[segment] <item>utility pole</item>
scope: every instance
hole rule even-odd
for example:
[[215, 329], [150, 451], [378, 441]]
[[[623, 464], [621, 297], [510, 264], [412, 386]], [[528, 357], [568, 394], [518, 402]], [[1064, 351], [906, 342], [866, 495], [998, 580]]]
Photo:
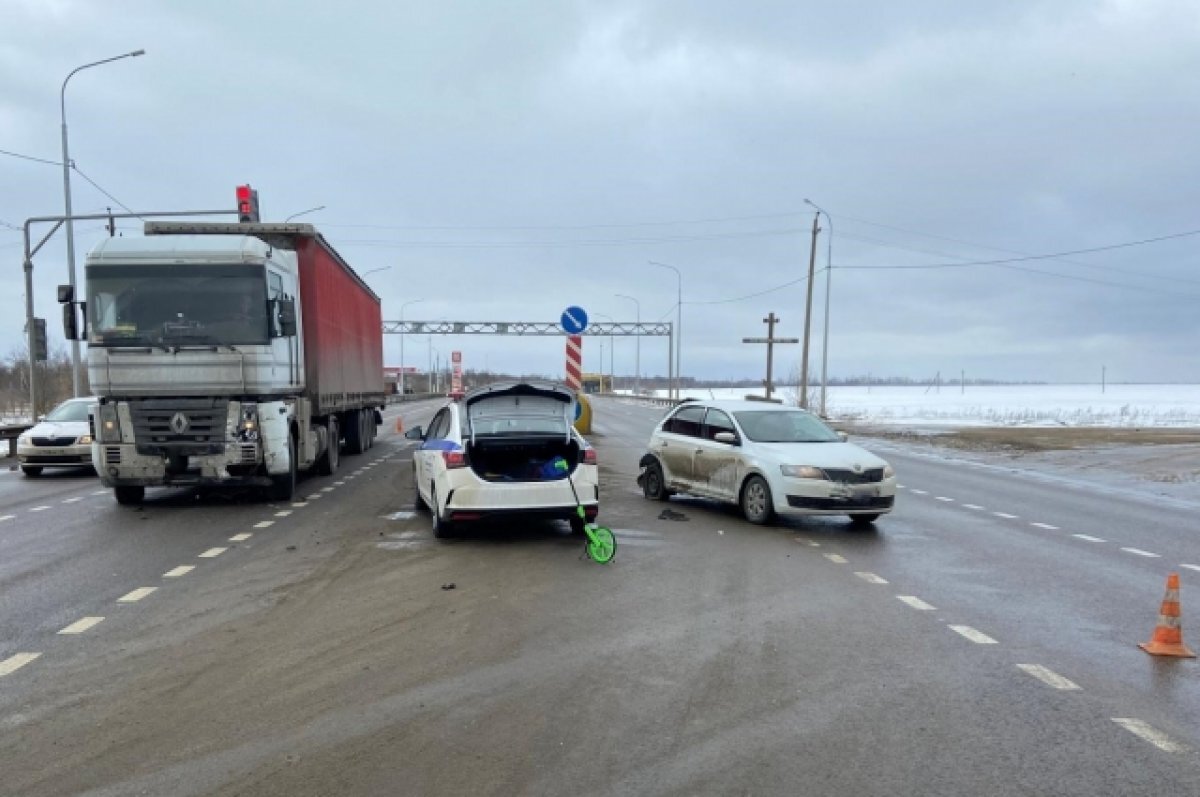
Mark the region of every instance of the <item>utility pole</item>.
[[808, 405], [808, 377], [811, 316], [817, 237], [820, 230], [819, 223], [819, 212], [814, 217], [813, 223], [807, 284], [807, 290], [802, 361], [800, 407], [807, 409]]
[[743, 338], [742, 343], [765, 343], [767, 347], [767, 358], [765, 388], [765, 397], [769, 400], [773, 391], [773, 348], [775, 344], [791, 344], [800, 343], [798, 338], [775, 338], [775, 325], [781, 320], [772, 312], [762, 321], [768, 325], [768, 337], [753, 337]]
[[1102, 364], [1102, 394], [1106, 393], [1106, 366]]

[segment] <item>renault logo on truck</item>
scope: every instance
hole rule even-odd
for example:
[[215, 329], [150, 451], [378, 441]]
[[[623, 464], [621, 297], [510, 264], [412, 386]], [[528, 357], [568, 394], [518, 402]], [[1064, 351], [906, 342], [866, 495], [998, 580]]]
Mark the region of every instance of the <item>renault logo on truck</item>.
[[176, 412], [169, 421], [170, 428], [177, 434], [182, 434], [186, 432], [190, 425], [190, 421], [186, 415], [182, 412]]

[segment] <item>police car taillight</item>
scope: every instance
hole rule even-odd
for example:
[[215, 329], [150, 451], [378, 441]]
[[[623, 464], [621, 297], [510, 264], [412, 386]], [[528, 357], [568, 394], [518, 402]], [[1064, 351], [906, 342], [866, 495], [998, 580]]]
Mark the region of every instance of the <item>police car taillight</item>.
[[462, 468], [466, 466], [465, 453], [458, 451], [441, 451], [446, 468], [449, 469]]
[[592, 448], [586, 448], [583, 452], [583, 464], [596, 465], [598, 460], [595, 450]]

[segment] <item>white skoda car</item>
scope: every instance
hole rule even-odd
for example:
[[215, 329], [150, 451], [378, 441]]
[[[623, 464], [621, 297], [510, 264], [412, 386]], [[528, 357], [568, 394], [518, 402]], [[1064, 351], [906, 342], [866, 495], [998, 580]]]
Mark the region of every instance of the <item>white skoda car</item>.
[[669, 413], [653, 431], [647, 452], [641, 459], [642, 472], [637, 479], [647, 499], [666, 500], [672, 493], [687, 493], [740, 505], [747, 520], [757, 524], [767, 523], [776, 515], [848, 515], [855, 524], [870, 524], [893, 507], [896, 485], [893, 468], [884, 460], [851, 443], [807, 411], [756, 401], [686, 401]]
[[92, 439], [89, 421], [89, 410], [96, 405], [96, 399], [91, 397], [69, 399], [61, 403], [30, 429], [17, 438], [17, 457], [22, 472], [28, 477], [36, 477], [47, 467], [92, 467]]
[[427, 430], [417, 426], [404, 435], [421, 443], [412, 456], [417, 507], [430, 509], [435, 537], [450, 535], [456, 527], [489, 519], [519, 516], [570, 520], [573, 530], [581, 534], [583, 523], [575, 509], [581, 504], [589, 521], [597, 516], [599, 503], [597, 458], [594, 450], [573, 427], [578, 404], [573, 393], [562, 385], [509, 382], [475, 389], [442, 407], [434, 416]]

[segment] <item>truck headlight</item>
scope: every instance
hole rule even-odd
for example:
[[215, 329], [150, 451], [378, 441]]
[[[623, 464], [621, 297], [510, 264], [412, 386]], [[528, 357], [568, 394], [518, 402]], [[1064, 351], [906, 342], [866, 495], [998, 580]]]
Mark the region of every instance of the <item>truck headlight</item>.
[[783, 475], [795, 478], [826, 480], [827, 478], [826, 474], [819, 468], [803, 465], [780, 465]]
[[97, 426], [97, 436], [101, 442], [121, 443], [121, 432], [116, 405], [109, 403], [98, 405], [96, 412]]
[[257, 412], [257, 406], [254, 404], [243, 404], [242, 409], [241, 418], [239, 422], [237, 433], [239, 440], [248, 441], [258, 440], [259, 426]]

